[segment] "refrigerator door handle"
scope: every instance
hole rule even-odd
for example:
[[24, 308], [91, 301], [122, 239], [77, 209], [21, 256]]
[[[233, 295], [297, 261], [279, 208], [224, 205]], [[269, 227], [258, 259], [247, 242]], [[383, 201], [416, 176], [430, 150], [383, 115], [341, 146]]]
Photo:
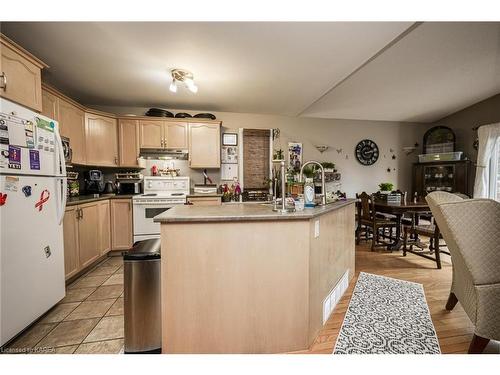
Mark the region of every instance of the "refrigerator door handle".
[[61, 137], [59, 131], [59, 126], [54, 133], [55, 133], [56, 140], [57, 144], [58, 157], [56, 159], [56, 175], [61, 176], [66, 176], [67, 173], [66, 168], [65, 158], [64, 154], [64, 150]]
[[65, 212], [67, 200], [67, 194], [66, 196], [67, 188], [67, 178], [65, 177], [56, 177], [56, 186], [58, 203], [57, 204], [57, 221], [60, 226], [62, 224]]

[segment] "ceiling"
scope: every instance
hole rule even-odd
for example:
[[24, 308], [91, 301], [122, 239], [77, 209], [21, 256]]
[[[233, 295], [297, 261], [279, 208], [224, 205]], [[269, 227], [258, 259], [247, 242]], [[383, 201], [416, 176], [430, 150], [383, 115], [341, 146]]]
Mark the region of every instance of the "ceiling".
[[[50, 65], [43, 78], [68, 95], [87, 105], [114, 106], [156, 106], [179, 109], [274, 114], [309, 117], [422, 122], [431, 122], [500, 92], [500, 23], [431, 23], [415, 24], [407, 22], [241, 23], [110, 22], [60, 23], [53, 22], [11, 23], [3, 22], [1, 31]], [[199, 90], [197, 95], [180, 88], [175, 95], [168, 90], [171, 68], [182, 68], [192, 71]]]

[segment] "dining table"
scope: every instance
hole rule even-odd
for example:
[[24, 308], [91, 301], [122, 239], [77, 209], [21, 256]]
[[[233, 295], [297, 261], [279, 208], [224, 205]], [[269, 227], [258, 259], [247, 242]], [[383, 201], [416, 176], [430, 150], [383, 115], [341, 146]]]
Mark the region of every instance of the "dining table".
[[390, 203], [386, 201], [380, 200], [375, 200], [374, 204], [376, 211], [381, 213], [393, 215], [398, 225], [396, 227], [396, 236], [394, 241], [388, 245], [387, 249], [392, 251], [399, 250], [402, 246], [403, 242], [401, 238], [401, 228], [403, 216], [407, 214], [413, 215], [417, 213], [421, 213], [430, 212], [430, 209], [426, 201], [420, 200], [416, 201], [412, 201], [397, 203]]

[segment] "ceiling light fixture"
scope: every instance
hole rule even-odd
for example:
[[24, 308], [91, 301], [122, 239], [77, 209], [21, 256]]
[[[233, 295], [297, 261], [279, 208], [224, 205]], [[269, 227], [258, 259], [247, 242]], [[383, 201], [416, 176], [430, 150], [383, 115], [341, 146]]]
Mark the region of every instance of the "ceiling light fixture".
[[186, 70], [180, 69], [172, 69], [171, 72], [172, 77], [172, 81], [169, 88], [171, 92], [177, 92], [177, 87], [178, 83], [183, 83], [192, 93], [197, 93], [198, 88], [194, 82], [192, 73]]

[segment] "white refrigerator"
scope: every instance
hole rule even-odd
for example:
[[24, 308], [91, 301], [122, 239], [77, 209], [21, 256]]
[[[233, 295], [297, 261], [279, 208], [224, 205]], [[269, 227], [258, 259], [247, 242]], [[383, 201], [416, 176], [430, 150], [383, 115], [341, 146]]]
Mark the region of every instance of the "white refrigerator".
[[6, 343], [36, 320], [65, 296], [64, 257], [62, 223], [66, 202], [66, 169], [61, 139], [57, 122], [0, 97], [0, 347]]

